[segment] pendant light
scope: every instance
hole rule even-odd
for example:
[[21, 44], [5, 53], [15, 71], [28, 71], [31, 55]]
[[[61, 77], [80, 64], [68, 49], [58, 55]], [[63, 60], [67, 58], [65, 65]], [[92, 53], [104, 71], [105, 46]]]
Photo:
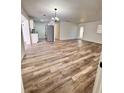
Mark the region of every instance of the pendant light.
[[59, 20], [59, 18], [57, 16], [57, 8], [53, 9], [55, 10], [55, 14], [53, 18], [51, 19], [54, 20], [56, 22], [60, 21]]

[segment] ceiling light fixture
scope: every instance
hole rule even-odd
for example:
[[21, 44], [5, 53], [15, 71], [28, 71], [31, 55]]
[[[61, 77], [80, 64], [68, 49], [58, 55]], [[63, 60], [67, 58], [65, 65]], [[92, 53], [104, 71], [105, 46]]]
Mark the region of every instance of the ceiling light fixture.
[[59, 18], [57, 16], [57, 8], [53, 9], [55, 10], [55, 16], [53, 17], [52, 18], [53, 21], [58, 22], [59, 20]]

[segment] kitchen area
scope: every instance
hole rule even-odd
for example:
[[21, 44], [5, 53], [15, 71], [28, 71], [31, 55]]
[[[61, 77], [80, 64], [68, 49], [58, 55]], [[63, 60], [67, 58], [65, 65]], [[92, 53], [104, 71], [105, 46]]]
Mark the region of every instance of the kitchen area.
[[47, 22], [43, 22], [35, 21], [32, 19], [31, 18], [30, 23], [31, 36], [32, 44], [33, 44], [44, 41], [45, 40], [49, 42], [54, 42], [56, 37], [55, 38], [56, 34], [56, 32], [55, 34], [56, 30], [56, 26], [57, 27], [55, 22], [55, 24], [51, 24]]

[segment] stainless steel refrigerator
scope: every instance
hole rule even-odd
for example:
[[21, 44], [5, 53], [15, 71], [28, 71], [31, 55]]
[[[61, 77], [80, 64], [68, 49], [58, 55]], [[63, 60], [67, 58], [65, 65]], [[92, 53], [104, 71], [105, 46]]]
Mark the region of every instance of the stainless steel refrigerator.
[[54, 26], [52, 25], [46, 25], [45, 29], [46, 31], [46, 37], [47, 41], [54, 42]]

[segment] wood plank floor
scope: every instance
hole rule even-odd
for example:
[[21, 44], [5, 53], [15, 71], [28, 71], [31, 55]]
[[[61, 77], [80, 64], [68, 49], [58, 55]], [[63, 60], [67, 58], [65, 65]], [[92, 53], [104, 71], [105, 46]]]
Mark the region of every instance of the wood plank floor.
[[84, 41], [78, 40], [69, 40], [67, 41], [56, 41], [55, 43], [51, 43], [44, 41], [32, 46], [27, 50], [26, 51], [26, 55], [23, 60], [22, 63], [22, 76], [24, 85], [25, 93], [92, 93], [92, 91], [95, 79], [97, 67], [101, 51], [102, 45], [100, 44]]

